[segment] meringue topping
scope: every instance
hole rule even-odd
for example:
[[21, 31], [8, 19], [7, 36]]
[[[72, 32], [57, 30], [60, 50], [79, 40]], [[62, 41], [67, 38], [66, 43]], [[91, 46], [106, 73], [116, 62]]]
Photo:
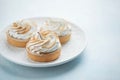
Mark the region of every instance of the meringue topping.
[[58, 37], [57, 38], [56, 34], [53, 33], [55, 32], [48, 31], [44, 31], [40, 33], [36, 32], [31, 38], [27, 45], [27, 47], [30, 51], [30, 52], [34, 54], [39, 55], [42, 53], [49, 53], [54, 51], [61, 47]]
[[50, 30], [55, 32], [59, 35], [57, 36], [64, 36], [70, 34], [71, 34], [71, 26], [67, 23], [68, 22], [62, 19], [54, 19], [56, 20], [52, 19], [47, 19], [49, 20], [46, 20], [44, 24], [41, 28], [41, 30]]
[[28, 23], [20, 24], [23, 22], [21, 21], [22, 22], [17, 23], [19, 22], [14, 22], [11, 28], [19, 34], [23, 34], [27, 32], [31, 29], [31, 27]]
[[14, 22], [10, 27], [8, 31], [8, 34], [12, 37], [18, 39], [25, 40], [30, 38], [32, 34], [35, 30], [35, 25], [33, 25], [28, 21], [23, 20], [15, 22]]

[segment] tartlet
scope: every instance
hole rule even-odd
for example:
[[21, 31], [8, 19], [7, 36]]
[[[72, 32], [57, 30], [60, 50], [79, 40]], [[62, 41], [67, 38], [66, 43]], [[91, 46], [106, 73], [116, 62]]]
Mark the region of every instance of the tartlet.
[[43, 31], [37, 32], [33, 35], [29, 41], [26, 46], [26, 50], [29, 58], [34, 61], [41, 62], [47, 62], [55, 60], [60, 56], [61, 50], [61, 45], [59, 41], [59, 39], [55, 33], [51, 31], [47, 30], [48, 31]]
[[7, 30], [6, 34], [8, 43], [14, 46], [19, 47], [25, 47], [27, 42], [28, 42], [30, 38], [32, 35], [32, 34], [36, 29], [36, 24], [32, 22], [25, 20], [19, 20], [21, 21], [17, 21], [11, 24], [9, 28]]
[[61, 43], [62, 44], [63, 44], [69, 41], [71, 36], [71, 27], [68, 22], [63, 19], [55, 19], [49, 18], [46, 20], [45, 21], [41, 27], [40, 30], [50, 30], [56, 33], [58, 36]]

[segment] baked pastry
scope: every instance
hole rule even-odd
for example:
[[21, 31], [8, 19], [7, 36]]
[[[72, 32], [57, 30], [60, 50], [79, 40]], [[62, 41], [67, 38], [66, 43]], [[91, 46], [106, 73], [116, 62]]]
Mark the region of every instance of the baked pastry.
[[22, 20], [14, 22], [12, 25], [11, 24], [6, 33], [7, 35], [7, 39], [8, 43], [14, 46], [19, 47], [25, 47], [27, 42], [28, 42], [32, 34], [36, 29], [36, 24], [32, 22], [25, 20]]
[[62, 19], [56, 19], [48, 18], [45, 22], [41, 27], [41, 30], [50, 30], [55, 32], [55, 34], [56, 32], [59, 37], [59, 41], [60, 39], [61, 44], [63, 44], [69, 41], [69, 40], [71, 36], [71, 27], [68, 23], [68, 22]]
[[31, 60], [41, 62], [47, 62], [52, 61], [56, 59], [60, 56], [61, 50], [61, 45], [59, 41], [59, 39], [55, 33], [51, 31], [46, 30], [48, 31], [46, 31], [36, 32], [31, 38], [27, 44], [26, 46], [26, 50], [28, 54], [28, 56]]

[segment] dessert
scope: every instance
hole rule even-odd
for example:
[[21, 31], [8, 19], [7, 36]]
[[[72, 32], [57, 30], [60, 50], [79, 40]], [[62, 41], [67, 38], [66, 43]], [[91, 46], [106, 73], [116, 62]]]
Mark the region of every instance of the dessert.
[[69, 41], [71, 36], [71, 27], [68, 23], [68, 22], [62, 19], [53, 19], [49, 18], [49, 20], [48, 18], [42, 26], [41, 25], [41, 30], [50, 30], [55, 32], [58, 36], [61, 43], [62, 44], [63, 44]]
[[36, 25], [32, 22], [26, 21], [28, 20], [22, 20], [14, 22], [12, 25], [11, 24], [6, 33], [7, 35], [7, 39], [8, 43], [14, 46], [19, 47], [25, 47], [27, 42], [28, 42], [32, 34], [36, 29]]
[[30, 40], [29, 41], [26, 46], [26, 50], [28, 54], [28, 56], [31, 60], [41, 62], [47, 62], [52, 61], [56, 59], [60, 56], [61, 50], [61, 45], [59, 41], [59, 39], [55, 33], [51, 31], [47, 30], [48, 31], [42, 31], [34, 33]]

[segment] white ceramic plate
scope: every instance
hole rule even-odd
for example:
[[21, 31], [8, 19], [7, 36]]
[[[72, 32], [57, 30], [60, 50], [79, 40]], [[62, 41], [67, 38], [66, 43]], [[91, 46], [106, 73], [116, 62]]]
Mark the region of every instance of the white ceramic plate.
[[[8, 60], [17, 64], [18, 64], [31, 67], [47, 67], [59, 65], [70, 61], [78, 56], [83, 51], [85, 47], [87, 42], [86, 39], [84, 31], [79, 27], [71, 23], [70, 24], [72, 27], [72, 33], [71, 38], [69, 42], [62, 46], [62, 51], [60, 56], [57, 60], [50, 62], [35, 62], [29, 59], [27, 56], [26, 50], [23, 48], [19, 48], [9, 45], [6, 40], [6, 29], [5, 29], [2, 31], [1, 32], [2, 34], [0, 36], [1, 40], [0, 41], [0, 52], [2, 56]], [[36, 22], [40, 25], [41, 22], [45, 19], [47, 18], [30, 18], [29, 20], [35, 21]]]

